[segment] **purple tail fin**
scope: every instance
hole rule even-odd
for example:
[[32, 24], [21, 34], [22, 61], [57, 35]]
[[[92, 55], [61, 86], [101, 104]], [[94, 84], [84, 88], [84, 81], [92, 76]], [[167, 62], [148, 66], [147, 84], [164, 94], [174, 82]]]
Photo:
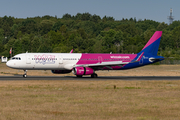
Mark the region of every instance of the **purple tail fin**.
[[140, 53], [142, 53], [142, 52], [150, 54], [156, 56], [157, 54], [160, 42], [162, 33], [162, 31], [156, 31], [154, 34], [147, 43], [144, 47]]

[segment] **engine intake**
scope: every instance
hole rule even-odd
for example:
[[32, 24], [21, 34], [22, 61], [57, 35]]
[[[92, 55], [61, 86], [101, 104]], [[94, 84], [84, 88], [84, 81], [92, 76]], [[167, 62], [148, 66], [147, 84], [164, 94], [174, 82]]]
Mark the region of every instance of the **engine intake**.
[[94, 70], [92, 68], [86, 67], [76, 67], [74, 68], [73, 69], [73, 74], [78, 75], [89, 75], [94, 74]]
[[69, 73], [73, 70], [51, 70], [52, 73], [57, 74], [64, 74]]

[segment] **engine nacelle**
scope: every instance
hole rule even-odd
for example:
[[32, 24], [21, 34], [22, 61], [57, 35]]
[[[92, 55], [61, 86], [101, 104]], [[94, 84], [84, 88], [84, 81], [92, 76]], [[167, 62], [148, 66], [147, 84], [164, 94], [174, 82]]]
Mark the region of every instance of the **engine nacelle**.
[[78, 75], [89, 75], [94, 74], [94, 70], [92, 68], [86, 67], [76, 67], [74, 68], [73, 69], [73, 74]]
[[51, 70], [52, 73], [57, 74], [64, 74], [69, 73], [73, 70]]

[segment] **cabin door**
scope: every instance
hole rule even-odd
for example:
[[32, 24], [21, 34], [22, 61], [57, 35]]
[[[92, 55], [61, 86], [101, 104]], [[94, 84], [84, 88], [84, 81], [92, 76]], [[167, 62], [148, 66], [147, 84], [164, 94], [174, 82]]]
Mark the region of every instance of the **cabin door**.
[[59, 64], [63, 64], [63, 56], [61, 55], [59, 55]]
[[98, 56], [98, 62], [101, 63], [103, 62], [101, 61], [103, 61], [101, 56]]
[[30, 55], [26, 54], [26, 64], [31, 64], [31, 60]]

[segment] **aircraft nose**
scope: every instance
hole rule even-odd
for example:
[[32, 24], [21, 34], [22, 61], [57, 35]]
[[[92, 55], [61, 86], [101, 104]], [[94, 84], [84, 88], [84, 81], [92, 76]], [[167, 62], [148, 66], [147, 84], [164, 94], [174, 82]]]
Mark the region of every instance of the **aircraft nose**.
[[13, 66], [13, 65], [12, 61], [8, 61], [6, 64], [6, 66], [10, 67], [11, 69]]
[[8, 62], [10, 61], [6, 62], [6, 66], [10, 67], [8, 66], [10, 66], [10, 62]]

